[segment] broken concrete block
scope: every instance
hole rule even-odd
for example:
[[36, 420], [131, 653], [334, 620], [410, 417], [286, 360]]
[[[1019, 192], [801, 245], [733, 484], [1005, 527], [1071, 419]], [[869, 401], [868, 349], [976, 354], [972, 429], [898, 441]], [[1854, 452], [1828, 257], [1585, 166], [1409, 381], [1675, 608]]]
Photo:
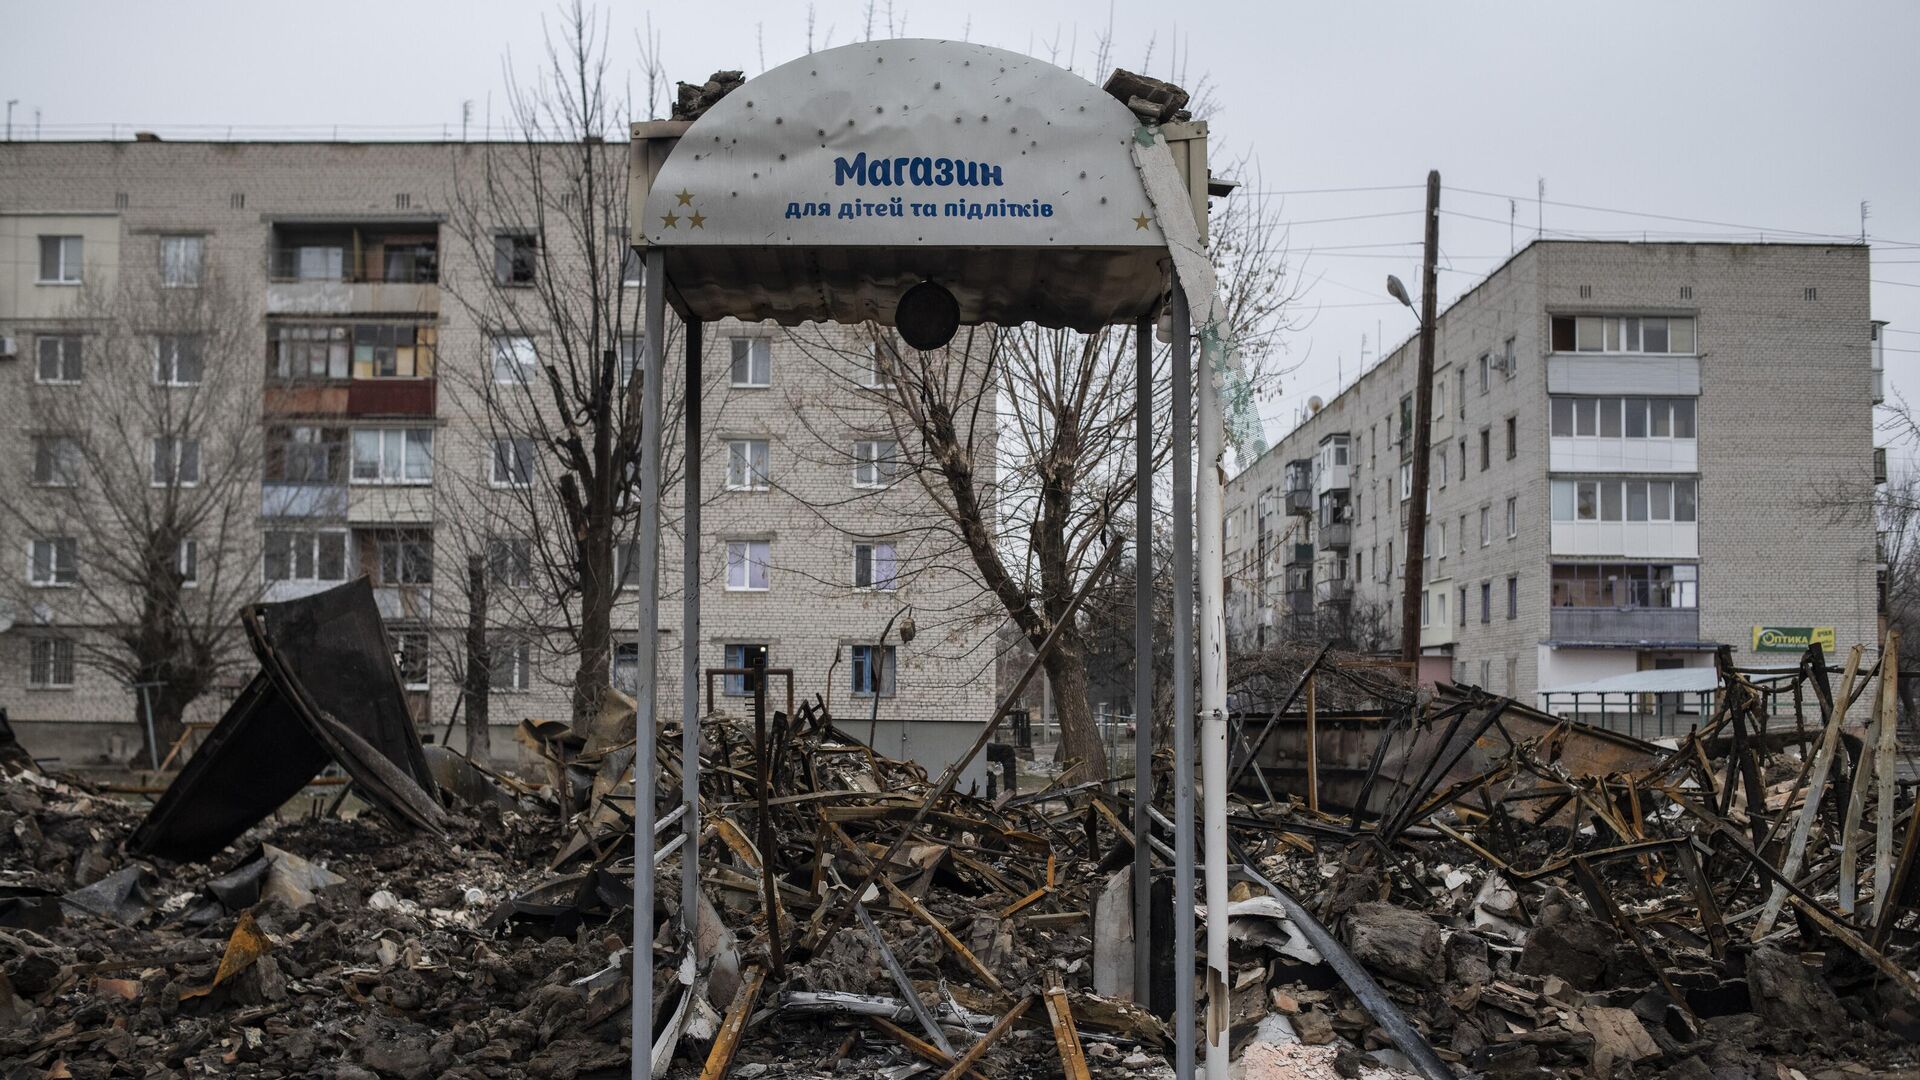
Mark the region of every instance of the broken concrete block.
[[1832, 990], [1819, 980], [1816, 973], [1797, 958], [1772, 945], [1762, 945], [1755, 948], [1746, 960], [1746, 971], [1754, 1012], [1770, 1025], [1805, 1032], [1833, 1032], [1844, 1028], [1848, 1017]]
[[1327, 1013], [1317, 1009], [1310, 1010], [1288, 1017], [1300, 1041], [1312, 1045], [1322, 1045], [1332, 1042], [1336, 1036], [1331, 1018]]
[[1426, 915], [1383, 902], [1367, 902], [1355, 906], [1348, 918], [1349, 949], [1360, 963], [1384, 975], [1421, 986], [1431, 986], [1438, 983], [1444, 971], [1442, 935], [1439, 923]]
[[1658, 1056], [1662, 1051], [1635, 1014], [1627, 1009], [1599, 1006], [1587, 1006], [1576, 1010], [1576, 1020], [1594, 1039], [1594, 1058], [1596, 1065], [1609, 1061], [1631, 1063]]
[[1540, 924], [1529, 933], [1516, 967], [1521, 974], [1558, 976], [1580, 990], [1593, 990], [1601, 985], [1613, 960], [1617, 944], [1616, 934], [1610, 927], [1565, 905], [1545, 909]]

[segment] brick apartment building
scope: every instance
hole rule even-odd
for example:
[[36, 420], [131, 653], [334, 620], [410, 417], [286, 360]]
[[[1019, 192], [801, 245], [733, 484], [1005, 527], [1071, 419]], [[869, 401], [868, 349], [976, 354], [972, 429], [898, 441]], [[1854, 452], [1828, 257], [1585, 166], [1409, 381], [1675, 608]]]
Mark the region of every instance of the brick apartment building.
[[[107, 374], [88, 350], [109, 336], [102, 300], [138, 287], [171, 299], [218, 283], [230, 307], [223, 321], [243, 338], [239, 361], [225, 363], [160, 318], [114, 331], [153, 340], [154, 391], [183, 397], [225, 381], [221, 407], [239, 412], [258, 449], [226, 460], [211, 446], [152, 445], [152, 488], [211, 483], [218, 468], [247, 470], [250, 512], [242, 530], [182, 538], [180, 571], [209, 583], [216, 573], [253, 575], [250, 600], [290, 598], [368, 574], [375, 588], [419, 722], [438, 734], [458, 702], [467, 554], [484, 553], [492, 583], [495, 751], [511, 753], [511, 727], [524, 717], [567, 718], [573, 660], [563, 650], [565, 616], [515, 599], [537, 586], [536, 547], [514, 497], [542, 459], [489, 424], [478, 398], [535, 383], [549, 326], [495, 327], [457, 283], [512, 284], [532, 243], [554, 260], [578, 256], [576, 239], [502, 219], [491, 249], [453, 236], [459, 178], [477, 173], [485, 144], [163, 142], [144, 137], [134, 142], [8, 143], [0, 158], [0, 462], [24, 506], [46, 495], [47, 515], [0, 522], [11, 585], [0, 593], [0, 701], [31, 751], [76, 762], [141, 746], [136, 692], [86, 663], [85, 637], [102, 634], [101, 612], [74, 587], [110, 539], [54, 510], [63, 461], [125, 425], [99, 415], [82, 430], [52, 430], [56, 398]], [[993, 610], [953, 561], [926, 554], [927, 530], [907, 527], [939, 511], [893, 466], [900, 453], [878, 397], [871, 347], [856, 329], [725, 324], [706, 329], [703, 370], [702, 666], [734, 664], [763, 649], [770, 667], [794, 667], [797, 695], [826, 697], [838, 715], [868, 716], [877, 688], [879, 734], [888, 751], [933, 754], [951, 732], [915, 739], [916, 722], [983, 721], [993, 708]], [[631, 681], [638, 592], [623, 588], [614, 607], [613, 682]], [[662, 540], [663, 611], [676, 610], [681, 560], [678, 534]], [[661, 634], [662, 697], [679, 701], [677, 621]], [[910, 608], [917, 632], [909, 645], [895, 631], [882, 653], [872, 644], [892, 617]], [[204, 694], [189, 718], [216, 719], [233, 688]], [[625, 271], [628, 319], [640, 326], [638, 271]], [[728, 679], [720, 708], [740, 712], [739, 685]], [[676, 333], [667, 353], [669, 386], [680, 380]], [[665, 515], [671, 532], [681, 499], [671, 478]], [[127, 468], [145, 469], [143, 441]]]
[[[1740, 662], [1793, 664], [1790, 653], [1755, 650], [1767, 628], [1831, 628], [1840, 648], [1878, 641], [1877, 534], [1866, 500], [1835, 510], [1819, 504], [1840, 492], [1870, 489], [1877, 465], [1873, 413], [1882, 375], [1879, 326], [1869, 316], [1869, 250], [1853, 245], [1537, 241], [1521, 250], [1437, 318], [1430, 497], [1421, 623], [1424, 670], [1519, 698], [1641, 671], [1708, 666], [1723, 642]], [[1228, 486], [1229, 636], [1235, 648], [1254, 649], [1280, 636], [1333, 631], [1396, 650], [1409, 503], [1417, 342], [1410, 340], [1317, 410]]]

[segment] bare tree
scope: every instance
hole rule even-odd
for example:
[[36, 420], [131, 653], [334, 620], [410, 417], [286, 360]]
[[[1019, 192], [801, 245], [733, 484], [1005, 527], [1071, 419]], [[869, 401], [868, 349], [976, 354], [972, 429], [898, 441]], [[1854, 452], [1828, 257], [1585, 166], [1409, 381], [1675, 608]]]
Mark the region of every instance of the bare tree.
[[0, 486], [0, 535], [7, 550], [31, 553], [29, 573], [3, 575], [5, 600], [21, 619], [46, 627], [32, 645], [35, 678], [68, 681], [75, 666], [102, 673], [133, 691], [136, 723], [145, 724], [147, 704], [160, 753], [179, 737], [188, 706], [248, 664], [234, 612], [260, 595], [259, 497], [261, 353], [257, 315], [207, 262], [201, 237], [159, 240], [148, 273], [123, 265], [112, 289], [90, 285], [74, 302], [69, 330], [36, 339], [37, 379], [26, 411], [36, 419], [28, 476]]
[[[452, 261], [442, 284], [483, 331], [482, 355], [457, 358], [442, 374], [455, 392], [452, 407], [484, 435], [485, 445], [466, 448], [482, 465], [444, 471], [469, 486], [459, 520], [438, 539], [484, 555], [518, 585], [491, 592], [497, 622], [536, 636], [547, 651], [574, 659], [570, 694], [575, 722], [598, 715], [610, 678], [615, 648], [612, 622], [623, 553], [633, 537], [638, 509], [637, 472], [641, 441], [641, 318], [638, 262], [629, 256], [625, 124], [630, 110], [611, 95], [604, 20], [576, 0], [548, 30], [541, 70], [523, 84], [507, 64], [515, 141], [484, 146], [460, 162], [447, 230], [466, 258]], [[654, 68], [647, 68], [648, 94], [655, 94]]]
[[[920, 558], [965, 564], [970, 579], [1034, 648], [1051, 633], [1104, 546], [1106, 535], [1133, 527], [1135, 378], [1134, 335], [1127, 327], [1088, 333], [1032, 326], [971, 328], [945, 348], [923, 353], [899, 348], [890, 332], [871, 331], [872, 354], [885, 369], [877, 390], [899, 459], [892, 467], [917, 481], [943, 513], [923, 526]], [[1277, 376], [1275, 337], [1284, 326], [1288, 297], [1285, 243], [1274, 205], [1254, 197], [1227, 204], [1212, 222], [1214, 260], [1223, 292], [1226, 336], [1238, 343], [1258, 386]], [[1088, 620], [1131, 619], [1130, 595], [1107, 590], [1114, 603], [1093, 606], [1083, 620], [1064, 625], [1044, 664], [1061, 726], [1061, 754], [1077, 779], [1104, 778], [1109, 772], [1089, 699]], [[1156, 401], [1154, 461], [1166, 461], [1169, 401], [1164, 394]], [[830, 335], [795, 331], [803, 348], [844, 366]], [[1156, 347], [1155, 386], [1168, 385], [1169, 351]], [[956, 610], [973, 606], [978, 596], [952, 598]]]

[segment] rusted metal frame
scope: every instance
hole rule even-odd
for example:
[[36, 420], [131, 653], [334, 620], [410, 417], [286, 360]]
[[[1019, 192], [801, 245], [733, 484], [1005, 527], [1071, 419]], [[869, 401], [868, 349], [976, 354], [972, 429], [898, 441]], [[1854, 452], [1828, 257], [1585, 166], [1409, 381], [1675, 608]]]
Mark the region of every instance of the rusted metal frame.
[[1066, 1080], [1090, 1080], [1089, 1070], [1065, 989], [1058, 972], [1049, 967], [1044, 976], [1043, 993], [1050, 1023]]
[[1247, 754], [1247, 759], [1243, 764], [1243, 768], [1251, 767], [1255, 777], [1269, 804], [1277, 801], [1263, 769], [1255, 759], [1253, 752], [1246, 740], [1244, 726], [1238, 718], [1229, 712], [1228, 719], [1228, 729], [1231, 736]]
[[1632, 945], [1648, 968], [1653, 972], [1675, 1006], [1697, 1023], [1697, 1018], [1687, 1001], [1672, 982], [1664, 966], [1657, 961], [1639, 926], [1626, 916], [1614, 901], [1610, 893], [1585, 857], [1575, 857], [1571, 862], [1574, 878], [1593, 910], [1603, 915]]
[[[955, 955], [979, 976], [994, 993], [1004, 993], [1004, 988], [996, 976], [937, 918], [922, 905], [898, 886], [884, 870], [884, 864], [874, 863], [838, 825], [827, 823], [827, 827], [846, 850], [854, 857], [856, 864], [865, 864], [870, 867], [865, 880], [852, 894], [856, 905], [860, 895], [872, 884], [878, 883], [915, 918], [932, 929]], [[817, 911], [825, 911], [830, 905], [823, 903]]]
[[1513, 870], [1507, 862], [1467, 835], [1441, 822], [1431, 822], [1433, 827], [1456, 842], [1460, 843], [1496, 869], [1510, 876], [1517, 876], [1517, 872]]
[[1050, 854], [1048, 858], [1047, 870], [1045, 883], [998, 912], [997, 917], [1003, 919], [1009, 918], [1050, 894], [1054, 890], [1055, 868], [1055, 857]]
[[[1310, 812], [1319, 813], [1319, 779], [1317, 733], [1317, 670], [1319, 662], [1317, 658], [1306, 674], [1306, 729], [1305, 733], [1307, 800], [1307, 807]], [[1320, 656], [1327, 654], [1324, 647]]]
[[[881, 858], [876, 861], [865, 879], [850, 893], [854, 898], [862, 895], [880, 876], [936, 802], [951, 792], [961, 773], [986, 746], [1055, 645], [1064, 627], [1072, 623], [1086, 597], [1113, 565], [1122, 546], [1117, 539], [1109, 539], [1105, 550], [1034, 653], [1025, 670], [997, 707], [967, 752], [949, 764], [940, 781], [926, 794], [914, 818], [906, 824]], [[810, 953], [818, 950], [841, 928], [850, 912], [850, 904], [822, 905], [821, 911], [834, 910], [833, 914], [809, 928], [803, 947]]]
[[1789, 880], [1749, 844], [1743, 834], [1729, 823], [1677, 795], [1674, 800], [1705, 824], [1716, 834], [1724, 837], [1735, 850], [1744, 856], [1766, 877], [1783, 888], [1789, 900], [1823, 930], [1856, 955], [1870, 963], [1909, 994], [1916, 1002], [1920, 1002], [1920, 983], [1902, 967], [1888, 958], [1866, 938], [1835, 916], [1797, 884]]
[[1433, 795], [1410, 816], [1410, 821], [1419, 821], [1464, 797], [1475, 789], [1499, 779], [1513, 771], [1515, 767], [1511, 759], [1505, 759], [1498, 765], [1487, 771], [1457, 782], [1446, 789]]
[[1308, 681], [1319, 668], [1334, 645], [1331, 641], [1326, 643], [1302, 674], [1279, 709], [1269, 715], [1259, 735], [1252, 743], [1246, 760], [1237, 768], [1231, 771], [1227, 785], [1229, 790], [1236, 786], [1243, 771], [1256, 759], [1270, 737], [1275, 722], [1289, 710], [1296, 699], [1307, 686]]
[[1571, 867], [1575, 859], [1584, 859], [1590, 863], [1624, 857], [1635, 857], [1672, 848], [1683, 842], [1678, 837], [1640, 840], [1607, 847], [1557, 859], [1530, 870], [1509, 870], [1510, 876], [1519, 881], [1531, 882], [1565, 870]]
[[957, 1080], [973, 1068], [990, 1048], [1011, 1029], [1015, 1022], [1026, 1012], [1033, 1002], [1033, 996], [1027, 996], [1022, 998], [985, 1033], [971, 1045], [963, 1055], [941, 1076], [939, 1080]]
[[[912, 1052], [933, 1064], [946, 1068], [953, 1065], [955, 1059], [951, 1053], [943, 1053], [937, 1048], [883, 1017], [869, 1015], [868, 1020], [876, 1027]], [[972, 1080], [987, 1080], [980, 1072], [971, 1070], [964, 1074]]]
[[1349, 828], [1357, 828], [1385, 760], [1391, 742], [1403, 723], [1407, 731], [1411, 732], [1417, 723], [1416, 717], [1417, 705], [1411, 705], [1384, 724], [1348, 816]]
[[[700, 1080], [722, 1080], [729, 1070], [754, 1006], [766, 982], [766, 971], [757, 964], [749, 968], [729, 1008], [700, 1074]], [[637, 1055], [644, 1051], [636, 1047], [633, 1052]]]
[[[1461, 729], [1472, 709], [1471, 704], [1463, 708], [1449, 723], [1446, 734], [1437, 745], [1437, 752], [1427, 763], [1418, 782], [1408, 790], [1408, 796], [1401, 809], [1379, 833], [1387, 840], [1414, 822], [1418, 806], [1428, 795], [1438, 779], [1445, 776], [1474, 745], [1505, 708], [1504, 701], [1497, 700], [1490, 702], [1478, 702], [1486, 711], [1468, 737], [1459, 740]], [[1458, 746], [1442, 765], [1441, 758], [1457, 741]]]
[[[767, 728], [766, 703], [767, 670], [763, 662], [748, 666], [753, 682], [753, 725], [758, 842], [762, 862], [761, 873], [765, 894], [767, 928], [766, 941], [771, 976], [777, 981], [784, 979], [784, 960], [780, 931], [779, 908], [775, 870], [774, 831], [768, 802], [773, 772]], [[790, 699], [792, 679], [789, 672], [788, 681]]]
[[[1811, 775], [1793, 833], [1778, 873], [1779, 880], [1788, 880], [1796, 877], [1827, 783], [1828, 775], [1842, 752], [1838, 743], [1840, 730], [1844, 724], [1863, 650], [1857, 643], [1850, 652], [1838, 706], [1826, 716]], [[1784, 892], [1777, 886], [1769, 892], [1753, 931], [1753, 939], [1758, 940], [1770, 930], [1783, 902]]]
[[953, 1048], [926, 1005], [920, 998], [906, 972], [886, 942], [880, 930], [863, 904], [856, 899], [853, 912], [874, 943], [881, 956], [883, 963], [908, 1007], [933, 1044], [949, 1058], [954, 1054]]

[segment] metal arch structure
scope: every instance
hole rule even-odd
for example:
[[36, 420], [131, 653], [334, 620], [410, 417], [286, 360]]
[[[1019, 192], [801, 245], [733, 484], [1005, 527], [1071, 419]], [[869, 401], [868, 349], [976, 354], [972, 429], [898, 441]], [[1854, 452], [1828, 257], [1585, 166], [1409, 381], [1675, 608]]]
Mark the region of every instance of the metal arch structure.
[[[688, 326], [684, 428], [689, 447], [699, 444], [701, 326], [725, 318], [780, 323], [894, 321], [895, 304], [908, 287], [934, 280], [954, 296], [962, 325], [1026, 323], [1088, 331], [1122, 323], [1137, 328], [1137, 401], [1152, 402], [1150, 332], [1169, 314], [1173, 349], [1176, 756], [1175, 960], [1192, 971], [1194, 831], [1194, 441], [1187, 406], [1194, 394], [1191, 281], [1211, 311], [1213, 284], [1204, 257], [1208, 180], [1205, 123], [1150, 125], [1101, 88], [1041, 60], [977, 44], [911, 39], [859, 43], [811, 54], [763, 73], [717, 101], [698, 120], [638, 122], [631, 130], [629, 196], [633, 248], [642, 259], [645, 321], [640, 535], [635, 570], [642, 583], [637, 638], [657, 645], [639, 650], [635, 808], [655, 806], [655, 740], [662, 696], [658, 667], [663, 350], [667, 306]], [[1214, 742], [1225, 745], [1224, 620], [1220, 578], [1221, 426], [1216, 362], [1199, 381], [1200, 546], [1203, 556], [1200, 607], [1201, 708], [1206, 711], [1210, 986], [1225, 987], [1225, 761], [1214, 771]], [[699, 665], [699, 593], [682, 590], [682, 913], [698, 910]], [[632, 1031], [633, 1077], [651, 1077], [652, 941], [655, 838], [649, 815], [636, 812]], [[1150, 845], [1140, 843], [1135, 860], [1136, 995], [1146, 990]], [[1175, 979], [1176, 1075], [1189, 1080], [1195, 1064], [1193, 980]], [[1151, 714], [1151, 605], [1140, 604], [1136, 615], [1137, 717]], [[1225, 994], [1209, 1001], [1207, 1075], [1226, 1076]], [[698, 452], [686, 454], [686, 534], [698, 536]], [[1150, 467], [1151, 408], [1137, 409], [1138, 467]], [[1151, 547], [1143, 527], [1136, 538], [1137, 581], [1150, 582]], [[1151, 738], [1138, 737], [1135, 774], [1150, 783]], [[1138, 485], [1137, 520], [1151, 521], [1151, 481]], [[686, 544], [684, 574], [697, 578], [698, 544]], [[1136, 799], [1136, 828], [1145, 829], [1145, 800]]]

